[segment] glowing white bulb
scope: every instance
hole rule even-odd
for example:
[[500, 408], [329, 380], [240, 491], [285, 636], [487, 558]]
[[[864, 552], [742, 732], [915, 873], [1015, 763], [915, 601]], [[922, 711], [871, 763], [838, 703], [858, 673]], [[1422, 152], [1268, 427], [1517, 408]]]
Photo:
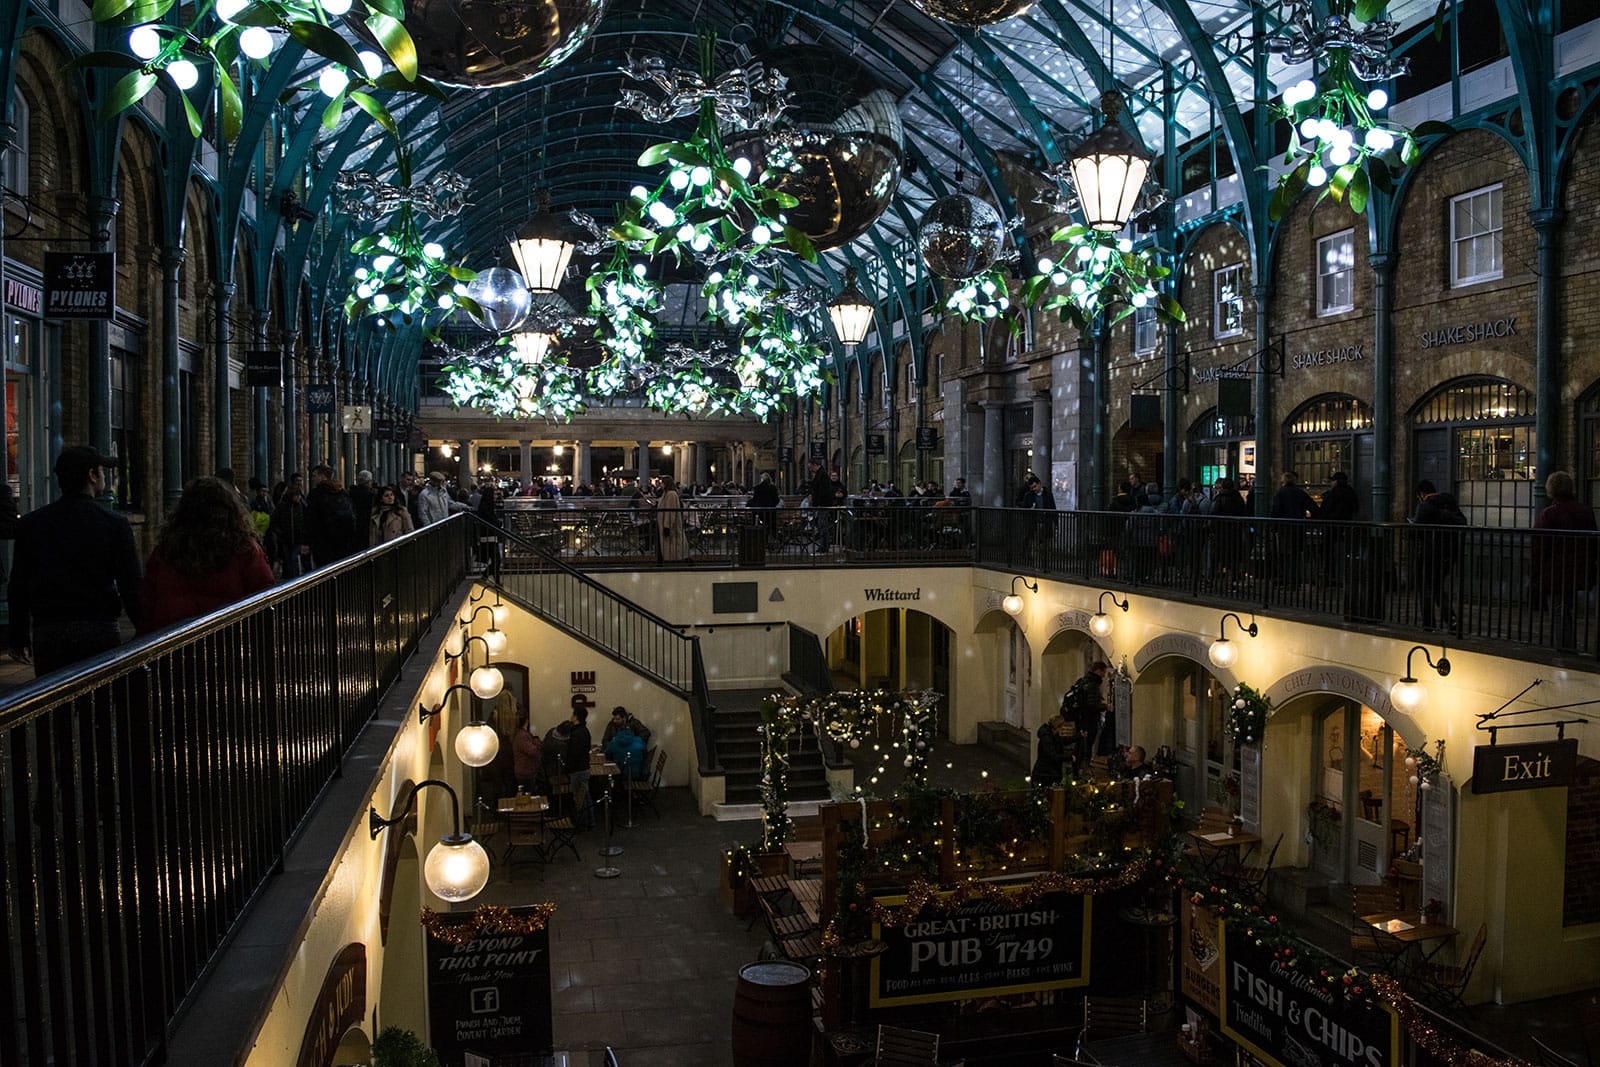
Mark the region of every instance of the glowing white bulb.
[[1354, 135], [1350, 130], [1342, 127], [1336, 127], [1332, 134], [1331, 141], [1335, 147], [1348, 149], [1354, 144]]
[[152, 59], [162, 50], [162, 39], [155, 29], [147, 25], [143, 25], [135, 28], [129, 33], [128, 44], [130, 51], [138, 58], [147, 60]]
[[376, 79], [382, 74], [384, 67], [383, 59], [376, 53], [370, 50], [363, 50], [358, 53], [363, 72], [368, 79]]
[[742, 156], [734, 160], [733, 165], [734, 171], [742, 178], [748, 179], [752, 171], [752, 162], [747, 158]]
[[440, 309], [448, 310], [454, 306], [455, 298], [452, 293], [444, 293], [439, 296], [436, 301], [437, 305]]
[[1089, 630], [1095, 637], [1103, 639], [1111, 634], [1114, 625], [1111, 617], [1103, 612], [1099, 612], [1091, 617], [1089, 624]]
[[489, 857], [483, 848], [467, 834], [447, 836], [431, 849], [425, 861], [424, 878], [430, 890], [437, 896], [447, 901], [458, 902], [470, 899], [478, 894], [487, 882], [490, 868]]
[[1321, 166], [1317, 165], [1313, 165], [1308, 170], [1306, 179], [1309, 186], [1314, 187], [1319, 187], [1327, 183], [1328, 177], [1327, 171]]
[[1319, 127], [1319, 122], [1317, 119], [1308, 117], [1300, 125], [1299, 130], [1302, 137], [1306, 139], [1316, 138]]
[[1374, 88], [1367, 96], [1366, 101], [1368, 108], [1375, 111], [1380, 110], [1386, 107], [1389, 100], [1388, 95], [1385, 90], [1378, 88]]
[[689, 173], [682, 170], [675, 170], [669, 177], [669, 184], [671, 188], [677, 191], [682, 191], [687, 188], [690, 180]]
[[321, 0], [323, 10], [328, 14], [334, 16], [341, 16], [349, 12], [352, 6], [352, 0]]
[[1350, 147], [1340, 144], [1336, 144], [1329, 149], [1328, 158], [1330, 162], [1337, 166], [1341, 166], [1349, 162], [1352, 157], [1352, 151]]
[[693, 226], [685, 224], [677, 231], [676, 236], [679, 241], [686, 242], [691, 242], [696, 232]]
[[482, 699], [492, 699], [498, 696], [504, 687], [504, 680], [501, 670], [488, 664], [474, 668], [469, 678], [469, 685], [475, 694]]
[[438, 260], [444, 257], [445, 251], [442, 245], [436, 242], [428, 242], [423, 245], [423, 255], [429, 259]]
[[1238, 645], [1225, 638], [1219, 638], [1210, 645], [1208, 655], [1211, 661], [1215, 666], [1225, 669], [1232, 667], [1236, 663], [1238, 656]]
[[166, 72], [177, 87], [182, 91], [187, 91], [191, 89], [198, 83], [199, 73], [196, 65], [186, 59], [179, 59], [169, 64], [166, 68]]
[[[459, 656], [464, 648], [465, 636], [459, 627], [452, 626], [445, 636], [443, 644], [444, 651], [451, 657]], [[440, 446], [440, 452], [443, 457], [448, 459], [450, 455], [449, 445]]]
[[649, 206], [648, 213], [651, 219], [661, 226], [670, 225], [676, 221], [676, 212], [668, 205], [660, 201], [656, 201]]
[[318, 88], [326, 97], [336, 97], [345, 91], [349, 83], [349, 76], [342, 67], [329, 65], [318, 74]]
[[484, 767], [493, 761], [499, 750], [499, 737], [494, 728], [486, 723], [477, 722], [466, 725], [457, 735], [454, 744], [457, 756], [464, 765], [472, 767]]
[[690, 171], [689, 178], [692, 183], [697, 186], [703, 186], [709, 183], [711, 179], [711, 171], [707, 168], [703, 166], [696, 166]]
[[390, 299], [388, 295], [379, 291], [372, 297], [372, 306], [374, 310], [382, 311], [388, 308], [390, 304]]
[[1043, 257], [1038, 262], [1038, 271], [1042, 274], [1048, 274], [1052, 272], [1054, 268], [1054, 261], [1047, 257]]
[[1023, 609], [1023, 601], [1020, 595], [1012, 593], [1005, 596], [1002, 601], [1002, 607], [1005, 612], [1014, 616], [1020, 615]]
[[1376, 152], [1383, 152], [1392, 148], [1395, 143], [1394, 137], [1386, 130], [1378, 128], [1373, 128], [1366, 131], [1364, 138], [1364, 143], [1369, 150]]
[[271, 32], [264, 27], [253, 26], [242, 29], [238, 39], [240, 51], [250, 59], [263, 59], [270, 56], [275, 46], [275, 41]]
[[770, 229], [764, 224], [759, 224], [752, 229], [751, 234], [752, 239], [755, 243], [764, 245], [772, 239], [772, 234]]
[[1425, 702], [1427, 695], [1426, 688], [1417, 681], [1410, 679], [1402, 679], [1393, 686], [1390, 693], [1391, 701], [1396, 707], [1408, 712], [1417, 710]]
[[492, 627], [483, 634], [486, 646], [490, 653], [497, 656], [504, 652], [507, 646], [508, 640], [506, 633], [502, 630]]
[[1119, 240], [1117, 246], [1119, 251], [1123, 253], [1131, 253], [1133, 249], [1133, 244], [1130, 239], [1124, 238]]

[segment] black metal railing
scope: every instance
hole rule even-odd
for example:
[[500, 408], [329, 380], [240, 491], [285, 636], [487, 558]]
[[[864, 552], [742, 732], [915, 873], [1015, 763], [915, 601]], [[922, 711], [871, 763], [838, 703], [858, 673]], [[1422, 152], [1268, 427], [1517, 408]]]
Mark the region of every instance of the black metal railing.
[[[1359, 625], [1516, 651], [1537, 658], [1600, 657], [1600, 538], [1594, 534], [1523, 529], [1304, 521], [1210, 516], [923, 506], [902, 502], [875, 501], [842, 508], [687, 508], [682, 512], [689, 535], [689, 564], [731, 565], [738, 561], [739, 530], [765, 525], [765, 563], [782, 566], [975, 564], [1114, 589], [1149, 592], [1226, 607], [1292, 614], [1312, 622]], [[508, 516], [523, 540], [567, 562], [591, 568], [655, 563], [653, 511], [567, 508], [518, 511]]]
[[8, 931], [0, 941], [0, 962], [9, 996], [0, 1017], [0, 1064], [141, 1064], [162, 1059], [167, 1026], [283, 853], [421, 635], [465, 574], [468, 523], [460, 519], [438, 524], [213, 614], [40, 679], [0, 701], [0, 910]]
[[506, 594], [537, 615], [676, 692], [689, 700], [699, 768], [703, 774], [717, 771], [711, 723], [712, 707], [698, 638], [684, 634], [681, 629], [578, 570], [544, 549], [545, 539], [532, 540], [473, 516], [475, 543], [481, 536], [499, 540], [494, 557], [482, 560], [497, 573], [499, 584]]
[[788, 625], [789, 651], [788, 679], [807, 697], [827, 694], [834, 691], [833, 674], [821, 641], [817, 635], [791, 621]]

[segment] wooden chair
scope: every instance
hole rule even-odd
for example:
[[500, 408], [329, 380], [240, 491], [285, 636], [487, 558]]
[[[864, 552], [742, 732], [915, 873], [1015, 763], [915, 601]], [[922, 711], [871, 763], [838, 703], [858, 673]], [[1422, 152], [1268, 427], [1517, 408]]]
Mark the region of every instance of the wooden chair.
[[1085, 1048], [1092, 1037], [1103, 1038], [1147, 1032], [1149, 1023], [1148, 1003], [1144, 999], [1108, 997], [1085, 997], [1083, 1004], [1083, 1017], [1075, 1054], [1078, 1059], [1091, 1059]]
[[536, 812], [514, 812], [507, 815], [507, 845], [500, 860], [509, 867], [513, 862], [513, 855], [519, 847], [531, 850], [541, 864], [548, 861], [547, 838], [544, 828], [544, 816]]
[[504, 829], [504, 823], [498, 811], [481, 796], [476, 801], [476, 813], [473, 821], [472, 830], [473, 837], [481, 843], [499, 835]]
[[1538, 1058], [1541, 1067], [1582, 1067], [1578, 1062], [1554, 1050], [1540, 1038], [1536, 1036], [1531, 1036], [1531, 1040], [1537, 1050]]
[[1265, 903], [1267, 883], [1273, 868], [1276, 854], [1282, 842], [1283, 836], [1281, 833], [1267, 854], [1264, 864], [1260, 867], [1246, 866], [1239, 869], [1237, 877], [1242, 887], [1260, 903]]
[[1374, 959], [1389, 963], [1400, 955], [1404, 947], [1388, 934], [1382, 933], [1365, 920], [1364, 916], [1400, 911], [1401, 905], [1399, 887], [1384, 885], [1354, 885], [1349, 887], [1350, 901], [1351, 954], [1357, 960]]
[[624, 787], [632, 802], [645, 804], [659, 819], [660, 813], [655, 802], [655, 796], [661, 785], [667, 758], [665, 750], [657, 749], [646, 755], [647, 766], [652, 765], [653, 758], [653, 769], [646, 780], [625, 780]]
[[553, 859], [564, 848], [571, 852], [576, 860], [582, 860], [575, 843], [577, 830], [570, 815], [553, 815], [546, 812], [541, 818], [544, 833], [546, 837], [546, 859]]
[[875, 1067], [933, 1067], [938, 1063], [939, 1034], [879, 1024], [874, 1062]]
[[1423, 999], [1433, 1001], [1443, 1007], [1451, 1009], [1465, 1009], [1464, 996], [1476, 965], [1486, 945], [1487, 925], [1481, 923], [1465, 959], [1461, 965], [1448, 965], [1429, 962], [1421, 965], [1416, 973], [1415, 978], [1420, 984]]

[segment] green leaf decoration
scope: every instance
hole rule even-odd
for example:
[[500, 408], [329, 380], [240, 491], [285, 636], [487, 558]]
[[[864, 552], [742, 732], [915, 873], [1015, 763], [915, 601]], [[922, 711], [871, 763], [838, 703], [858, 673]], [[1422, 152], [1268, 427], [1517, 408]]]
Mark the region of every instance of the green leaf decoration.
[[1268, 214], [1271, 221], [1275, 222], [1281, 220], [1288, 212], [1305, 187], [1310, 164], [1307, 160], [1281, 178], [1269, 205]]
[[1372, 187], [1387, 194], [1392, 193], [1394, 189], [1393, 174], [1389, 165], [1382, 157], [1375, 155], [1368, 158], [1366, 168]]
[[284, 20], [278, 11], [266, 4], [257, 2], [249, 5], [233, 17], [230, 21], [239, 27], [254, 26], [272, 28], [281, 28]]
[[1371, 191], [1370, 182], [1366, 171], [1358, 168], [1350, 180], [1346, 192], [1346, 199], [1347, 205], [1351, 211], [1360, 214], [1365, 211]]
[[348, 96], [353, 102], [370, 116], [376, 123], [393, 136], [399, 137], [397, 126], [394, 119], [388, 109], [381, 103], [366, 93], [358, 91], [351, 91]]
[[1432, 34], [1436, 41], [1442, 40], [1449, 10], [1449, 0], [1440, 0], [1432, 19]]
[[453, 279], [459, 281], [471, 281], [477, 277], [477, 272], [468, 268], [457, 266], [451, 266], [447, 268], [448, 275]]
[[324, 129], [331, 130], [337, 126], [346, 101], [346, 93], [342, 92], [329, 102], [322, 114], [321, 123]]
[[1413, 136], [1409, 134], [1403, 138], [1400, 147], [1400, 159], [1403, 165], [1408, 166], [1415, 165], [1420, 159], [1421, 155], [1420, 150]]
[[357, 72], [363, 69], [359, 56], [353, 47], [335, 31], [319, 23], [304, 21], [289, 23], [287, 29], [288, 35], [311, 51]]
[[107, 51], [95, 51], [74, 57], [67, 62], [67, 69], [109, 67], [130, 70], [138, 70], [143, 68], [144, 62], [126, 53]]
[[1335, 198], [1342, 201], [1347, 187], [1359, 169], [1357, 165], [1352, 162], [1339, 167], [1334, 173], [1329, 182], [1329, 188]]
[[1170, 321], [1181, 322], [1186, 322], [1186, 314], [1180, 303], [1175, 298], [1168, 294], [1163, 293], [1158, 296], [1158, 308]]
[[367, 4], [370, 9], [377, 11], [398, 20], [404, 20], [405, 13], [403, 0], [367, 0]]
[[103, 20], [97, 18], [96, 21], [109, 29], [126, 29], [149, 23], [159, 22], [174, 5], [174, 0], [134, 0], [117, 14]]
[[197, 138], [201, 136], [203, 125], [199, 114], [187, 93], [179, 92], [178, 95], [183, 105], [188, 127], [191, 137]]
[[428, 96], [441, 102], [447, 99], [446, 93], [438, 84], [426, 78], [419, 76], [411, 80], [406, 79], [399, 71], [385, 71], [373, 82], [378, 88], [398, 92], [413, 92]]
[[1354, 8], [1354, 17], [1360, 22], [1369, 22], [1377, 18], [1387, 4], [1388, 0], [1356, 0]]
[[[418, 55], [414, 41], [398, 19], [381, 12], [374, 12], [367, 17], [366, 24], [391, 60], [402, 77], [409, 82], [416, 81], [418, 74]], [[361, 69], [358, 59], [355, 69]]]
[[356, 254], [360, 255], [368, 253], [372, 251], [377, 247], [378, 239], [378, 235], [370, 235], [357, 239], [351, 246], [351, 251]]
[[241, 97], [236, 84], [225, 68], [219, 66], [216, 71], [220, 101], [223, 136], [226, 141], [231, 142], [238, 136], [242, 125], [243, 107]]
[[91, 14], [94, 21], [99, 22], [106, 22], [118, 16], [132, 6], [134, 0], [96, 0], [92, 8]]
[[653, 231], [634, 222], [623, 221], [617, 224], [611, 231], [613, 237], [618, 240], [626, 242], [647, 241], [655, 240], [657, 234]]
[[144, 98], [156, 84], [158, 79], [157, 75], [140, 70], [131, 72], [118, 81], [108, 93], [99, 110], [100, 120], [106, 122]]
[[783, 231], [784, 239], [789, 248], [805, 262], [816, 262], [817, 254], [814, 246], [808, 235], [793, 225], [786, 225]]
[[709, 166], [709, 162], [703, 154], [691, 146], [681, 142], [666, 142], [649, 147], [639, 158], [638, 166], [654, 166], [669, 160], [682, 166], [690, 167], [699, 166]]
[[1434, 137], [1446, 137], [1452, 135], [1455, 131], [1454, 127], [1447, 123], [1435, 120], [1429, 120], [1421, 123], [1411, 131], [1414, 138], [1419, 139]]

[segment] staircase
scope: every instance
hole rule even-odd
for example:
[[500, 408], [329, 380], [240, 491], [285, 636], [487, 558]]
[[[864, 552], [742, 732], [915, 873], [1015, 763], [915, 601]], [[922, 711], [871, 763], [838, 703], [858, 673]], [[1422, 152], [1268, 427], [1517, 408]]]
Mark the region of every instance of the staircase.
[[[783, 686], [775, 685], [760, 689], [720, 690], [713, 693], [715, 751], [717, 762], [725, 771], [725, 803], [729, 805], [759, 804], [761, 774], [760, 737], [757, 731], [760, 721], [759, 702]], [[808, 730], [796, 733], [791, 742], [788, 776], [789, 800], [828, 800], [829, 793], [822, 755], [816, 737]]]

